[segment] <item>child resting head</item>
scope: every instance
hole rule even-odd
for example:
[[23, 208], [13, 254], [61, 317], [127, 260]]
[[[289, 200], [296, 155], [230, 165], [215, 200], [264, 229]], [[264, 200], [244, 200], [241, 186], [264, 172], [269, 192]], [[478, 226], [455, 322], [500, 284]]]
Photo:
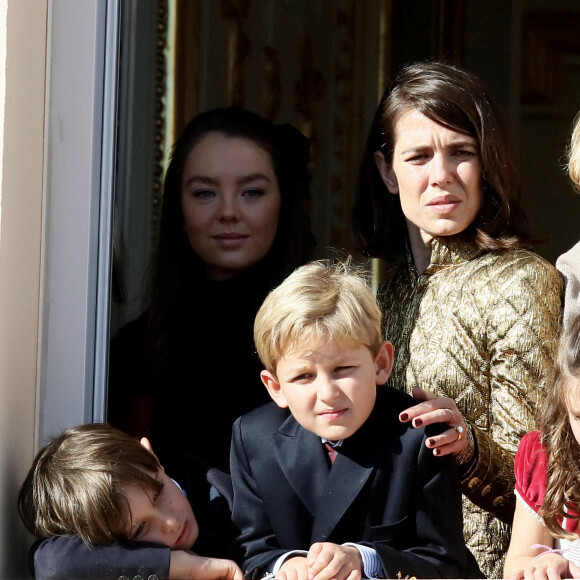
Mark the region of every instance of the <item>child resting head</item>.
[[21, 518], [30, 532], [40, 538], [63, 535], [78, 535], [87, 543], [100, 544], [118, 540], [150, 541], [166, 545], [173, 549], [190, 549], [198, 535], [198, 525], [188, 500], [174, 481], [168, 478], [145, 438], [141, 442], [106, 424], [87, 424], [68, 429], [53, 439], [38, 453], [19, 492], [18, 507]]

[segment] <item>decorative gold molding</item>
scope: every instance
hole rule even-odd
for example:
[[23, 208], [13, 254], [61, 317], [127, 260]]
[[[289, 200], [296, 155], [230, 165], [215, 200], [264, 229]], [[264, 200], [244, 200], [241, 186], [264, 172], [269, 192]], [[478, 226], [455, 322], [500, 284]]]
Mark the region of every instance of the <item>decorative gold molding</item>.
[[282, 90], [280, 57], [279, 52], [271, 46], [267, 45], [262, 48], [265, 60], [264, 73], [265, 81], [264, 114], [265, 118], [272, 122], [276, 118], [280, 110], [282, 95]]
[[331, 187], [333, 192], [343, 192], [340, 196], [335, 196], [330, 200], [332, 207], [332, 214], [335, 219], [331, 223], [330, 236], [332, 244], [339, 247], [348, 247], [350, 235], [346, 233], [351, 228], [345, 228], [344, 223], [350, 224], [350, 216], [352, 201], [352, 194], [349, 190], [352, 183], [353, 155], [352, 128], [351, 123], [354, 100], [354, 92], [356, 80], [356, 51], [357, 25], [356, 2], [352, 1], [336, 12], [336, 22], [338, 41], [337, 46], [338, 50], [334, 76], [336, 95], [337, 112], [334, 116], [332, 128], [332, 154], [336, 161], [337, 169], [331, 177]]
[[392, 53], [390, 44], [391, 32], [391, 27], [393, 4], [393, 0], [384, 0], [379, 3], [378, 23], [379, 22], [379, 35], [378, 49], [379, 53], [377, 77], [377, 85], [378, 89], [377, 102], [381, 99], [388, 79], [392, 71]]
[[249, 37], [245, 34], [244, 25], [249, 15], [251, 7], [251, 0], [222, 0], [221, 6], [223, 18], [229, 23], [228, 46], [228, 100], [231, 105], [238, 106], [244, 106], [245, 102], [245, 67], [246, 61], [251, 51], [252, 45]]
[[173, 73], [173, 86], [167, 87], [168, 93], [173, 104], [173, 124], [169, 138], [172, 144], [185, 126], [198, 112], [199, 106], [199, 64], [201, 47], [200, 0], [171, 0], [174, 17], [174, 38], [170, 48], [173, 53], [174, 68]]
[[305, 34], [298, 40], [298, 50], [297, 59], [299, 67], [299, 76], [293, 86], [294, 108], [301, 118], [299, 126], [301, 132], [309, 138], [311, 143], [311, 158], [314, 163], [318, 150], [318, 137], [316, 129], [317, 112], [326, 88], [326, 82], [322, 73], [315, 65], [315, 55], [311, 38], [309, 34]]
[[153, 247], [155, 247], [158, 238], [160, 222], [163, 191], [163, 182], [165, 170], [165, 139], [166, 125], [165, 121], [166, 113], [166, 89], [167, 73], [166, 52], [168, 36], [168, 25], [169, 11], [168, 0], [157, 0], [157, 32], [155, 56], [155, 84], [154, 107], [155, 139], [153, 176], [153, 196], [152, 227]]

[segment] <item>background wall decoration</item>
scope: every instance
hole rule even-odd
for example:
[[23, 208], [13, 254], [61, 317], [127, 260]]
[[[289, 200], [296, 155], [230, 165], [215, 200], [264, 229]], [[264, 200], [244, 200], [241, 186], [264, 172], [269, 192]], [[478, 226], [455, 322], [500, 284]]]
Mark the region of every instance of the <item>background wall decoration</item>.
[[[147, 54], [137, 50], [120, 55], [133, 61], [126, 67], [135, 80], [122, 79], [121, 89], [133, 96], [122, 100], [127, 109], [120, 114], [131, 121], [121, 125], [120, 138], [125, 154], [119, 155], [118, 220], [115, 271], [115, 296], [117, 300], [113, 313], [112, 332], [139, 314], [142, 304], [142, 282], [156, 239], [164, 161], [159, 154], [175, 137], [198, 111], [235, 104], [257, 112], [277, 123], [291, 122], [311, 140], [311, 183], [314, 230], [323, 256], [333, 253], [333, 248], [353, 250], [350, 216], [356, 171], [368, 127], [389, 70], [387, 39], [391, 2], [387, 0], [312, 0], [308, 2], [276, 0], [158, 0], [146, 4], [131, 0], [124, 4], [127, 46], [143, 46], [154, 29], [154, 50], [146, 64], [156, 71], [149, 79], [138, 61]], [[135, 138], [134, 123], [148, 126], [150, 137]], [[139, 104], [139, 99], [147, 95], [146, 82], [152, 83], [153, 105]], [[150, 180], [149, 184], [132, 182], [136, 173]]]
[[572, 119], [580, 106], [580, 10], [576, 0], [528, 0], [524, 3], [501, 0], [416, 0], [192, 0], [127, 0], [123, 1], [121, 61], [114, 296], [111, 332], [141, 313], [143, 281], [156, 240], [163, 174], [171, 142], [191, 117], [203, 110], [232, 104], [244, 106], [276, 122], [292, 122], [310, 138], [314, 230], [323, 255], [332, 254], [332, 248], [354, 251], [350, 215], [358, 161], [379, 96], [400, 66], [413, 60], [443, 57], [465, 66], [480, 77], [508, 113], [517, 140], [527, 205], [535, 228], [550, 238], [538, 251], [552, 261], [577, 239], [580, 196], [573, 194], [564, 172], [562, 157]]

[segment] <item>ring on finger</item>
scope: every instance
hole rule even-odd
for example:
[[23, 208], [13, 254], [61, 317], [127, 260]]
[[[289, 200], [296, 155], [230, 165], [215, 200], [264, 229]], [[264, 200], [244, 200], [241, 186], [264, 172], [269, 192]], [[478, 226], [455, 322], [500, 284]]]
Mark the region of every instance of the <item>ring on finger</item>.
[[458, 434], [457, 441], [459, 441], [462, 437], [462, 433], [464, 432], [464, 428], [460, 425], [458, 426], [454, 426], [454, 428]]
[[450, 418], [448, 422], [449, 422], [450, 424], [453, 419], [453, 413], [452, 409], [448, 408], [444, 409], [450, 413]]

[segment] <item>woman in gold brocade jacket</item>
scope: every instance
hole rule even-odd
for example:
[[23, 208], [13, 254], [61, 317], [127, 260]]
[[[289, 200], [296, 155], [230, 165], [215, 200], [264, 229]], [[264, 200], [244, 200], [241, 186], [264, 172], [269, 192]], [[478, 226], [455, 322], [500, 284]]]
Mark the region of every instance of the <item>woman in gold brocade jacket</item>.
[[451, 456], [460, 473], [464, 498], [464, 536], [486, 577], [501, 578], [504, 553], [508, 546], [514, 507], [513, 458], [521, 437], [534, 428], [535, 412], [553, 375], [553, 361], [560, 324], [562, 284], [556, 269], [529, 249], [536, 243], [520, 201], [521, 190], [510, 142], [498, 108], [478, 79], [460, 68], [441, 62], [416, 63], [403, 69], [381, 100], [372, 125], [359, 176], [354, 215], [356, 233], [366, 254], [383, 259], [379, 294], [384, 314], [385, 336], [395, 345], [395, 366], [389, 383], [413, 394], [420, 403], [400, 414], [400, 419], [418, 427], [441, 421], [450, 427], [426, 442], [436, 456]]

